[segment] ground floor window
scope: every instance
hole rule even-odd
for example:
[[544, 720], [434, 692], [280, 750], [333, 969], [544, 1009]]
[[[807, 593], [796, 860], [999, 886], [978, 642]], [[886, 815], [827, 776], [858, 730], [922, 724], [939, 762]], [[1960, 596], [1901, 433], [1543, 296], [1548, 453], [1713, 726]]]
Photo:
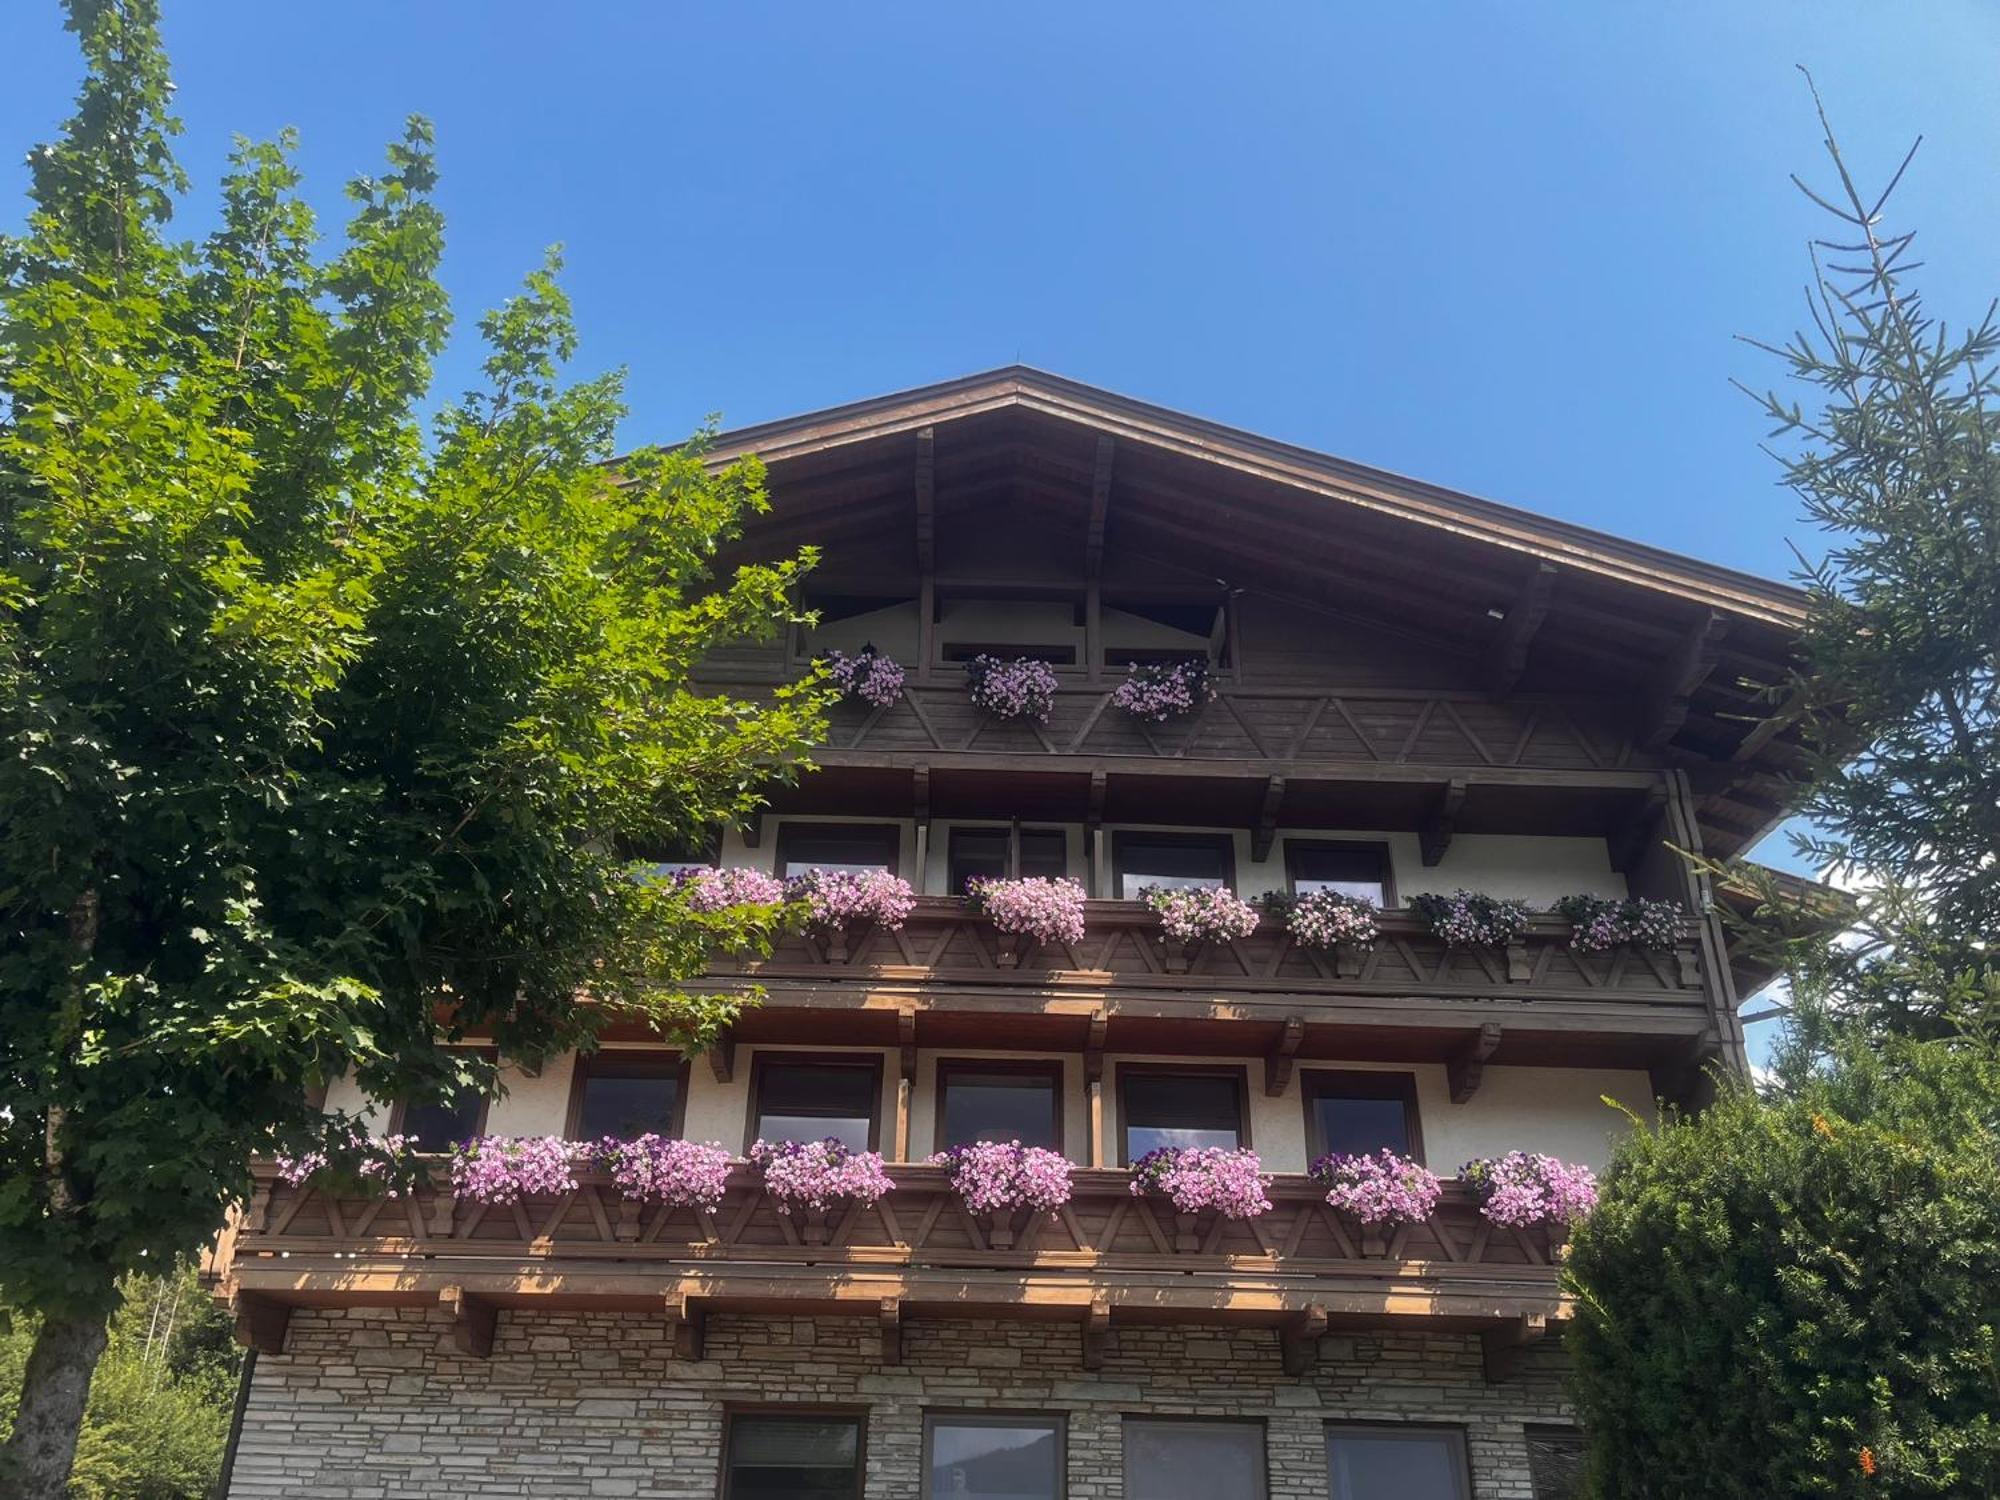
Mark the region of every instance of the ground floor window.
[[1533, 1500], [1581, 1500], [1585, 1493], [1585, 1445], [1582, 1431], [1572, 1427], [1530, 1425], [1526, 1430]]
[[1063, 1430], [1060, 1418], [998, 1413], [928, 1415], [925, 1424], [925, 1495], [928, 1500], [1059, 1500], [1063, 1493]]
[[1266, 1492], [1265, 1434], [1261, 1421], [1152, 1420], [1127, 1417], [1123, 1423], [1123, 1475], [1126, 1500], [1264, 1500]]
[[742, 1413], [729, 1413], [725, 1423], [723, 1500], [857, 1500], [862, 1492], [862, 1420], [859, 1415], [832, 1413]]
[[1405, 1426], [1332, 1426], [1327, 1435], [1331, 1500], [1470, 1500], [1469, 1473], [1463, 1435], [1456, 1430]]

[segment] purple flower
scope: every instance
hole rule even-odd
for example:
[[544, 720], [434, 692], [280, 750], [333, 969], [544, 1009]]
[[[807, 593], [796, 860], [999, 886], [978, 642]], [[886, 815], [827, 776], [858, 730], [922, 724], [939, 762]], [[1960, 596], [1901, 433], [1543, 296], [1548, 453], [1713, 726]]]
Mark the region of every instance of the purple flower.
[[1026, 877], [1017, 879], [975, 879], [967, 883], [967, 900], [972, 909], [988, 916], [1000, 932], [1032, 936], [1038, 944], [1079, 942], [1084, 936], [1086, 891], [1079, 882], [1063, 878]]
[[1525, 934], [1531, 918], [1526, 901], [1505, 899], [1460, 889], [1449, 895], [1426, 893], [1410, 897], [1409, 908], [1428, 925], [1430, 931], [1450, 946], [1505, 947]]
[[1057, 675], [1049, 663], [1031, 658], [1005, 660], [981, 654], [967, 664], [968, 686], [973, 703], [992, 717], [1002, 719], [1027, 718], [1044, 724], [1050, 715], [1058, 685]]
[[799, 1208], [822, 1213], [842, 1201], [870, 1205], [893, 1188], [878, 1152], [855, 1152], [834, 1138], [810, 1142], [787, 1141], [771, 1144], [760, 1139], [753, 1144], [749, 1160], [763, 1172], [764, 1187], [778, 1213], [788, 1215]]
[[879, 708], [886, 708], [899, 701], [904, 692], [905, 670], [893, 659], [868, 644], [852, 657], [836, 650], [829, 652], [823, 659], [828, 678], [839, 688], [844, 696], [857, 697]]
[[476, 1202], [499, 1205], [515, 1204], [524, 1196], [573, 1192], [578, 1188], [574, 1170], [588, 1152], [582, 1144], [551, 1136], [531, 1137], [485, 1136], [461, 1143], [452, 1152], [449, 1170], [453, 1189], [458, 1196]]
[[294, 1187], [309, 1185], [322, 1188], [356, 1188], [396, 1198], [415, 1184], [422, 1173], [407, 1136], [398, 1134], [373, 1139], [359, 1120], [341, 1117], [328, 1119], [321, 1141], [298, 1155], [279, 1153], [273, 1159], [281, 1180]]
[[784, 887], [787, 898], [806, 902], [809, 925], [823, 931], [836, 931], [857, 924], [872, 924], [891, 931], [899, 930], [915, 906], [915, 895], [908, 882], [885, 871], [831, 871], [814, 868], [789, 878]]
[[778, 878], [760, 871], [744, 868], [679, 870], [673, 877], [675, 885], [685, 891], [689, 906], [697, 912], [710, 913], [741, 905], [776, 905], [785, 899], [785, 885]]
[[1375, 1155], [1328, 1154], [1311, 1164], [1310, 1175], [1327, 1185], [1326, 1202], [1366, 1225], [1421, 1223], [1431, 1216], [1442, 1192], [1442, 1183], [1436, 1175], [1410, 1159], [1385, 1148]]
[[933, 1156], [932, 1162], [950, 1167], [953, 1186], [971, 1212], [985, 1214], [1025, 1207], [1041, 1212], [1053, 1212], [1071, 1200], [1071, 1164], [1060, 1153], [1040, 1147], [1025, 1147], [1015, 1141], [1007, 1143], [981, 1143], [959, 1147]]
[[1112, 693], [1112, 704], [1135, 717], [1157, 723], [1187, 715], [1216, 696], [1206, 662], [1182, 661], [1150, 664], [1128, 663], [1128, 676]]
[[1561, 898], [1552, 909], [1572, 924], [1571, 944], [1576, 950], [1590, 952], [1605, 951], [1627, 943], [1654, 949], [1671, 949], [1678, 942], [1685, 911], [1679, 902], [1649, 898], [1613, 899], [1576, 895]]
[[701, 1144], [647, 1133], [627, 1142], [608, 1136], [595, 1143], [590, 1151], [624, 1197], [643, 1202], [713, 1211], [722, 1203], [733, 1158], [719, 1143]]
[[1164, 937], [1178, 943], [1211, 942], [1225, 943], [1252, 935], [1260, 922], [1255, 908], [1223, 887], [1169, 889], [1154, 887], [1142, 891], [1142, 899], [1159, 915]]
[[1167, 1147], [1148, 1152], [1135, 1163], [1130, 1191], [1135, 1197], [1150, 1192], [1167, 1198], [1177, 1212], [1191, 1214], [1213, 1209], [1229, 1219], [1249, 1219], [1268, 1212], [1272, 1206], [1265, 1192], [1271, 1178], [1262, 1172], [1260, 1159], [1254, 1151], [1242, 1149]]
[[1598, 1191], [1595, 1175], [1586, 1166], [1567, 1164], [1549, 1156], [1515, 1151], [1496, 1159], [1476, 1159], [1465, 1164], [1460, 1174], [1478, 1199], [1483, 1215], [1496, 1224], [1509, 1227], [1528, 1227], [1536, 1225], [1569, 1226], [1587, 1216], [1596, 1206]]

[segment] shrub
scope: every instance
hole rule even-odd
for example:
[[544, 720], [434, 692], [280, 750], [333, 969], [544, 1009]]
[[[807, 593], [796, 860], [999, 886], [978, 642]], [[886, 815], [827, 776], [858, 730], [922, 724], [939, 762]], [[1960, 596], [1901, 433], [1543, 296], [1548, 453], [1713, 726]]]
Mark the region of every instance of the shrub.
[[981, 1143], [958, 1147], [932, 1157], [933, 1162], [949, 1167], [953, 1188], [973, 1213], [994, 1213], [1025, 1207], [1041, 1212], [1054, 1212], [1071, 1200], [1071, 1163], [1058, 1152], [1038, 1147], [1025, 1147], [1017, 1141], [1005, 1143]]
[[1265, 1192], [1270, 1180], [1255, 1152], [1247, 1149], [1199, 1148], [1162, 1148], [1146, 1153], [1135, 1165], [1130, 1191], [1135, 1197], [1150, 1192], [1167, 1198], [1177, 1212], [1192, 1214], [1212, 1209], [1231, 1219], [1249, 1219], [1269, 1212], [1272, 1206]]
[[992, 717], [1002, 719], [1026, 718], [1044, 724], [1052, 711], [1059, 678], [1050, 664], [1033, 658], [1004, 659], [980, 655], [967, 664], [968, 686], [973, 703]]
[[1000, 932], [1030, 936], [1038, 943], [1074, 943], [1084, 938], [1086, 892], [1079, 882], [1062, 878], [1025, 877], [1017, 879], [975, 879], [968, 883], [967, 900], [971, 907], [989, 917]]
[[1452, 946], [1505, 947], [1525, 934], [1531, 916], [1525, 901], [1500, 898], [1461, 889], [1449, 895], [1427, 893], [1411, 896], [1408, 905], [1431, 932]]
[[1255, 908], [1223, 887], [1169, 889], [1154, 887], [1142, 892], [1142, 899], [1160, 918], [1164, 937], [1180, 943], [1209, 942], [1224, 943], [1253, 934], [1260, 922]]

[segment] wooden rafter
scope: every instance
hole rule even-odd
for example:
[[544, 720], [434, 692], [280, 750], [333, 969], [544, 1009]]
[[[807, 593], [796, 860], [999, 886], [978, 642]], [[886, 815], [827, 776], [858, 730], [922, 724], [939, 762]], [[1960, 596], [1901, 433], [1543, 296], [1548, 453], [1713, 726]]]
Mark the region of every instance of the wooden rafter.
[[934, 429], [926, 427], [916, 433], [915, 490], [916, 551], [920, 571], [931, 572], [935, 565], [935, 542], [936, 534]]
[[1487, 656], [1485, 680], [1489, 692], [1496, 697], [1502, 697], [1513, 691], [1525, 669], [1530, 648], [1547, 615], [1559, 570], [1551, 563], [1538, 561], [1530, 572], [1514, 602], [1497, 628]]
[[1101, 572], [1115, 453], [1115, 441], [1109, 434], [1103, 434], [1098, 437], [1091, 483], [1091, 493], [1085, 553], [1086, 577], [1095, 580]]
[[1692, 623], [1672, 652], [1658, 665], [1642, 701], [1635, 739], [1642, 749], [1658, 749], [1673, 738], [1687, 718], [1692, 695], [1716, 669], [1719, 646], [1730, 622], [1719, 611], [1706, 611]]

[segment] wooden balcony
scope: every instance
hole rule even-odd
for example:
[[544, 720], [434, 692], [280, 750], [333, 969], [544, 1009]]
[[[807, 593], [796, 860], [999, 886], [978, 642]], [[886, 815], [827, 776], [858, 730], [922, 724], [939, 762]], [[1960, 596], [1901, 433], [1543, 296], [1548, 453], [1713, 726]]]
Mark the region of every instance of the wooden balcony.
[[258, 1169], [253, 1199], [209, 1259], [210, 1283], [235, 1304], [245, 1340], [280, 1349], [291, 1306], [451, 1304], [489, 1344], [496, 1309], [559, 1305], [643, 1309], [683, 1324], [682, 1353], [698, 1350], [701, 1317], [711, 1310], [862, 1313], [898, 1329], [903, 1317], [1074, 1317], [1088, 1339], [1116, 1321], [1246, 1322], [1278, 1328], [1290, 1362], [1309, 1357], [1301, 1340], [1330, 1325], [1375, 1326], [1402, 1319], [1489, 1335], [1489, 1357], [1500, 1357], [1563, 1312], [1556, 1271], [1561, 1251], [1547, 1231], [1496, 1228], [1454, 1182], [1429, 1221], [1378, 1236], [1333, 1211], [1310, 1178], [1281, 1175], [1271, 1186], [1272, 1212], [1247, 1222], [1176, 1214], [1161, 1200], [1133, 1195], [1125, 1170], [1076, 1170], [1073, 1200], [1055, 1215], [969, 1213], [938, 1166], [899, 1163], [890, 1169], [896, 1188], [876, 1204], [820, 1215], [779, 1215], [751, 1168], [738, 1167], [716, 1212], [641, 1205], [623, 1199], [601, 1174], [580, 1173], [578, 1190], [499, 1207], [461, 1201], [433, 1187], [402, 1198], [347, 1196], [284, 1184], [268, 1166]]

